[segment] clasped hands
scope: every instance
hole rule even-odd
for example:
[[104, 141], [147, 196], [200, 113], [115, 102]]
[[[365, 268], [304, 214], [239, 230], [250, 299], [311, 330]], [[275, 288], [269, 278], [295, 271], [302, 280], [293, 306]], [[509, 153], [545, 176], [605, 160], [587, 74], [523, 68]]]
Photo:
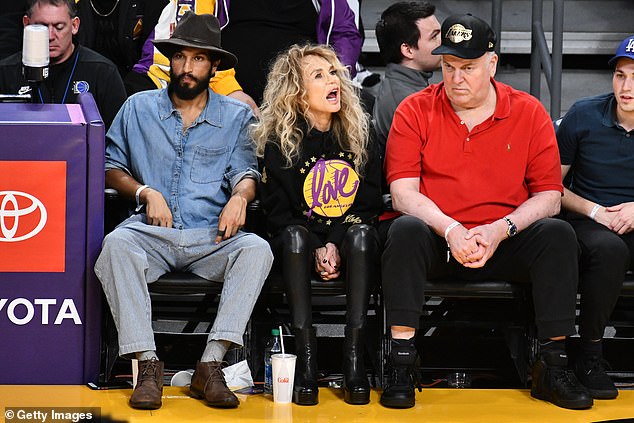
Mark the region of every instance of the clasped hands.
[[489, 224], [482, 225], [467, 229], [461, 225], [450, 231], [447, 236], [447, 243], [453, 257], [462, 265], [469, 268], [479, 268], [484, 266], [488, 260], [493, 255], [501, 241], [506, 238], [506, 223], [500, 224], [500, 220]]
[[629, 202], [619, 204], [609, 207], [603, 207], [597, 212], [594, 220], [602, 224], [614, 232], [620, 235], [631, 232], [634, 228], [634, 203]]
[[314, 253], [315, 261], [315, 270], [323, 280], [331, 280], [340, 276], [340, 267], [341, 261], [337, 246], [332, 243], [328, 243], [323, 247], [317, 248]]

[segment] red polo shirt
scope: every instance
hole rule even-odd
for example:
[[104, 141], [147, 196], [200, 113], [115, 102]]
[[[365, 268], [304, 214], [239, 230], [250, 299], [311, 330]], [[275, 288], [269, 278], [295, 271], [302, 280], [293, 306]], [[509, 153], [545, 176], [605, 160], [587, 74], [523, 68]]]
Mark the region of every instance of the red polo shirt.
[[[433, 85], [405, 99], [397, 108], [388, 138], [385, 163], [388, 184], [398, 179], [415, 177], [420, 179], [420, 192], [432, 200], [445, 213], [469, 228], [494, 221], [510, 213], [529, 198], [530, 194], [550, 190], [563, 192], [558, 148], [552, 123], [544, 108], [538, 100], [526, 93], [492, 80], [497, 94], [497, 103], [493, 115], [469, 131], [454, 111], [446, 95], [443, 83]], [[382, 220], [395, 216], [383, 214]]]

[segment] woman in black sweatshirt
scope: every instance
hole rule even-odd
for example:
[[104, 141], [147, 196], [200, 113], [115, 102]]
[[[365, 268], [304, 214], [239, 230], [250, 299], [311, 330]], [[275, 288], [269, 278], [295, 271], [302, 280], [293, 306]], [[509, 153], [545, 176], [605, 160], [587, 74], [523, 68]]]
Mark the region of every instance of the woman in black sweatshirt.
[[379, 271], [379, 241], [374, 225], [381, 211], [381, 166], [375, 144], [370, 138], [369, 118], [363, 111], [347, 71], [329, 47], [312, 45], [293, 46], [276, 59], [269, 74], [263, 102], [261, 120], [253, 132], [263, 164], [261, 198], [267, 221], [267, 230], [276, 259], [281, 267], [296, 340], [297, 360], [293, 402], [304, 405], [318, 404], [318, 391], [316, 377], [316, 341], [311, 312], [311, 271], [325, 281], [345, 277], [347, 309], [343, 359], [344, 400], [352, 404], [365, 404], [369, 402], [370, 389], [363, 362], [363, 336], [370, 290]]

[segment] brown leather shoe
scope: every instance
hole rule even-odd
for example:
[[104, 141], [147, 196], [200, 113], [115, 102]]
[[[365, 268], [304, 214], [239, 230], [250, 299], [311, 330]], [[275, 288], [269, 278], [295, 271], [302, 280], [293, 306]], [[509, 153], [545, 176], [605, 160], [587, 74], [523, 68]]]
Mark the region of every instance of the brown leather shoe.
[[156, 409], [160, 408], [162, 404], [161, 400], [163, 385], [163, 377], [164, 363], [154, 358], [138, 362], [138, 373], [136, 386], [129, 401], [130, 407], [138, 409]]
[[209, 406], [225, 408], [233, 408], [238, 406], [240, 402], [238, 398], [228, 389], [222, 370], [222, 362], [198, 362], [192, 380], [190, 387], [190, 392], [193, 397], [200, 399], [204, 399]]

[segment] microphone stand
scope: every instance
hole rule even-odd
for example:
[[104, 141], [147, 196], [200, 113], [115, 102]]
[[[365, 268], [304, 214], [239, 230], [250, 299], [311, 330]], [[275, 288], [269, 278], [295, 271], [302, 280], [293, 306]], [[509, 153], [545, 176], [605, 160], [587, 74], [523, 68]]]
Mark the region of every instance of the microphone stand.
[[40, 102], [37, 93], [39, 92], [42, 81], [40, 80], [31, 81], [33, 80], [29, 81], [28, 81], [31, 88], [31, 90], [30, 94], [31, 100], [30, 102], [34, 104], [39, 104]]
[[34, 104], [40, 104], [40, 99], [38, 95], [42, 83], [48, 76], [49, 71], [48, 66], [40, 67], [33, 67], [27, 66], [23, 64], [22, 69], [22, 73], [24, 77], [27, 81], [31, 89], [30, 96], [30, 102]]
[[41, 101], [36, 92], [40, 93], [41, 82], [48, 77], [49, 71], [49, 31], [47, 27], [43, 25], [35, 24], [25, 26], [23, 36], [22, 65], [22, 75], [31, 88], [31, 103], [36, 104]]

